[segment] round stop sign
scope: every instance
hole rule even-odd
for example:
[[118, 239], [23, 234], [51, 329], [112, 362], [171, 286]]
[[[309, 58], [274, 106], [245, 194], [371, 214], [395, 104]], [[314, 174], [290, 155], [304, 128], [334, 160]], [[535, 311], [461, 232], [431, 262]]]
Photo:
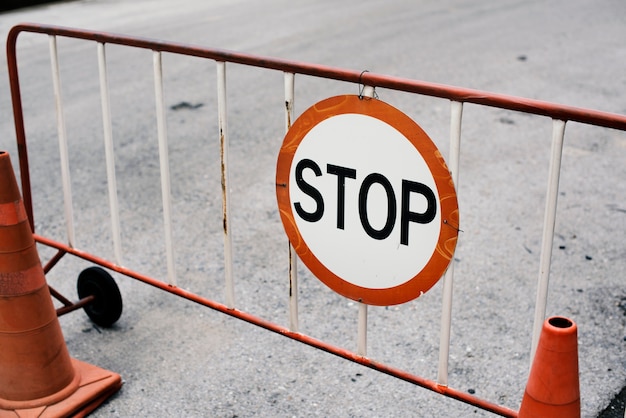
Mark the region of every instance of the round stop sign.
[[379, 100], [355, 96], [337, 96], [319, 102], [303, 113], [295, 122], [287, 134], [278, 156], [276, 180], [277, 199], [282, 223], [295, 250], [303, 262], [321, 281], [343, 296], [371, 305], [392, 305], [410, 301], [429, 289], [438, 281], [448, 267], [456, 246], [459, 222], [458, 207], [454, 186], [448, 169], [439, 151], [424, 131], [404, 113]]

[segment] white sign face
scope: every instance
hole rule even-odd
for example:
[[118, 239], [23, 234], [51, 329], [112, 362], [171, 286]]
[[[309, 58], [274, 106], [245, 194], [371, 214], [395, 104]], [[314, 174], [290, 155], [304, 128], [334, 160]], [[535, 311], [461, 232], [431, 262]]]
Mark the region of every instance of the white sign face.
[[352, 96], [336, 96], [317, 103], [302, 114], [295, 122], [285, 137], [277, 160], [276, 191], [281, 220], [292, 246], [305, 265], [325, 284], [344, 296], [364, 303], [383, 306], [403, 303], [418, 297], [432, 287], [441, 277], [451, 261], [457, 241], [459, 221], [456, 194], [449, 171], [440, 153], [425, 132], [402, 112], [379, 100]]
[[[331, 271], [344, 280], [357, 286], [373, 289], [391, 288], [409, 281], [426, 266], [438, 242], [441, 212], [438, 201], [435, 181], [424, 159], [409, 140], [396, 129], [382, 120], [366, 115], [349, 113], [330, 117], [316, 125], [304, 136], [294, 156], [289, 176], [289, 192], [297, 227], [312, 253]], [[416, 221], [421, 215], [423, 222]]]

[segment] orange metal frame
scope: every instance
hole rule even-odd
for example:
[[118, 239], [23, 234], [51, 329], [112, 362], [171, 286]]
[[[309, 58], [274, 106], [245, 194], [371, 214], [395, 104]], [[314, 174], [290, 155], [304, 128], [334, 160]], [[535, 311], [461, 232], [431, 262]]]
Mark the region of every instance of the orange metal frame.
[[[34, 223], [26, 137], [24, 125], [16, 51], [17, 36], [23, 32], [38, 33], [142, 48], [209, 59], [219, 62], [226, 62], [324, 78], [448, 99], [462, 103], [470, 103], [544, 116], [557, 120], [578, 122], [626, 131], [626, 116], [481, 91], [388, 76], [380, 74], [343, 69], [251, 55], [223, 50], [108, 33], [80, 30], [49, 25], [23, 24], [14, 27], [9, 33], [7, 40], [8, 65], [24, 204], [34, 232]], [[40, 244], [57, 249], [57, 253], [43, 269], [46, 273], [64, 256], [70, 254], [199, 304], [324, 351], [441, 394], [505, 417], [517, 417], [518, 412], [435, 382], [378, 362], [350, 351], [297, 332], [250, 314], [200, 296], [175, 286], [120, 266], [105, 259], [34, 233], [35, 240]], [[73, 310], [71, 302], [67, 301], [65, 311]], [[90, 301], [80, 301], [81, 306]]]

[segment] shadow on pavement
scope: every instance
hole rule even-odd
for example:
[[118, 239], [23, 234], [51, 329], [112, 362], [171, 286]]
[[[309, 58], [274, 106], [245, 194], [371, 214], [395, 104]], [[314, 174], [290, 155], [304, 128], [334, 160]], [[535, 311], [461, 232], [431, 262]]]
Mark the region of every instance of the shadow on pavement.
[[68, 0], [5, 0], [0, 3], [0, 12], [23, 8], [42, 4], [47, 3], [57, 3]]
[[613, 399], [609, 405], [598, 415], [598, 418], [624, 418], [626, 399], [626, 387], [624, 387]]

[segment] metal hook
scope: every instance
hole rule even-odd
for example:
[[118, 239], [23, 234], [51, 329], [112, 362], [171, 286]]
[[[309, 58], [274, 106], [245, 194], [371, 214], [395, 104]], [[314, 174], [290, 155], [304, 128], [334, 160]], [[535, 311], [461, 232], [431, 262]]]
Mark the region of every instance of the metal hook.
[[[364, 73], [369, 72], [369, 70], [363, 70], [360, 74], [358, 83], [359, 91], [358, 97], [362, 100], [364, 96], [363, 95], [364, 91], [366, 86], [362, 83], [362, 78]], [[377, 95], [374, 89], [373, 97], [377, 99]]]

